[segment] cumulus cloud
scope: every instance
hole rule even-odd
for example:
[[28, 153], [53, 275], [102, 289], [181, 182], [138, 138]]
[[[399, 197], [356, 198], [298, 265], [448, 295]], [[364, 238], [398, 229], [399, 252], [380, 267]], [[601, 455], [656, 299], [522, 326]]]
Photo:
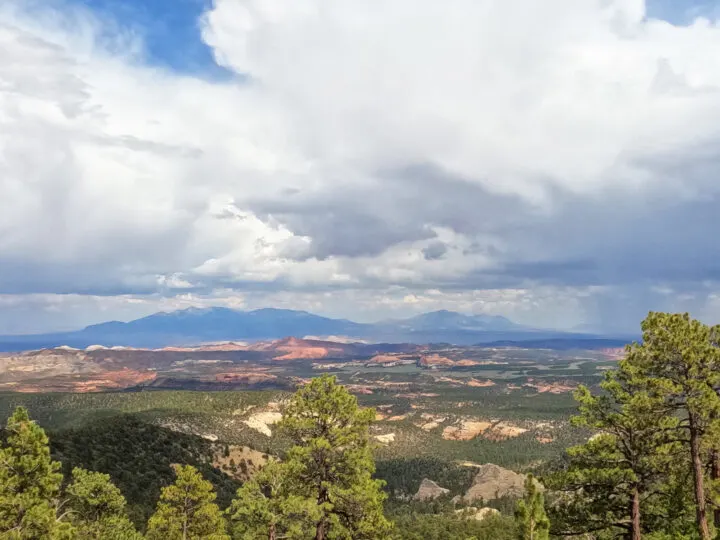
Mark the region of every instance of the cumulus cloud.
[[9, 0], [0, 11], [0, 293], [32, 306], [53, 296], [84, 314], [103, 299], [117, 312], [133, 298], [150, 310], [171, 302], [222, 302], [222, 298], [242, 298], [243, 305], [281, 305], [362, 318], [381, 314], [383, 301], [397, 311], [442, 308], [497, 312], [540, 326], [603, 325], [622, 313], [686, 307], [717, 318], [720, 244], [711, 240], [720, 228], [717, 146], [720, 140], [720, 31], [717, 21], [698, 17], [682, 27], [648, 17], [644, 0], [476, 1], [216, 0], [198, 23], [218, 63], [237, 74], [237, 79], [217, 82], [145, 65], [142, 38], [81, 8], [56, 9]]

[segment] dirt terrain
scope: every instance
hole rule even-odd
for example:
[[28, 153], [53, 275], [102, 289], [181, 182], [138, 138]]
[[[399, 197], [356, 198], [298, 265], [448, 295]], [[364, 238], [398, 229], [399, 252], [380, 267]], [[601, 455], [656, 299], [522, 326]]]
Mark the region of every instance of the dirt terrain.
[[[501, 348], [431, 346], [427, 345], [348, 343], [310, 339], [286, 338], [249, 344], [240, 342], [212, 343], [188, 347], [168, 347], [160, 349], [144, 349], [95, 345], [82, 350], [66, 347], [0, 355], [0, 391], [33, 392], [51, 391], [90, 392], [139, 388], [211, 390], [274, 389], [292, 390], [318, 373], [333, 372], [355, 394], [362, 396], [392, 393], [394, 398], [418, 401], [438, 395], [438, 391], [450, 388], [509, 393], [569, 394], [579, 385], [574, 375], [584, 376], [596, 369], [598, 374], [615, 363], [607, 358], [617, 351], [584, 351], [580, 362], [571, 354], [545, 350], [526, 350], [515, 347]], [[447, 432], [462, 439], [475, 428], [457, 426]], [[582, 363], [591, 364], [591, 369], [578, 369]], [[503, 431], [496, 436], [508, 436]]]
[[[263, 386], [275, 382], [278, 387], [292, 387], [292, 380], [272, 372], [271, 364], [277, 361], [307, 361], [329, 357], [347, 360], [360, 356], [370, 360], [383, 345], [348, 344], [287, 338], [287, 339], [249, 345], [240, 343], [211, 344], [193, 347], [169, 347], [161, 349], [138, 349], [95, 345], [83, 350], [66, 347], [0, 355], [0, 390], [29, 392], [44, 391], [61, 391], [84, 392], [129, 388], [150, 383], [157, 387], [165, 385], [175, 387], [182, 384], [177, 381], [190, 379], [208, 386], [217, 382], [218, 388]], [[401, 350], [412, 349], [416, 346], [391, 346], [386, 348]]]
[[269, 437], [272, 436], [272, 430], [270, 426], [277, 423], [282, 419], [282, 415], [280, 412], [270, 411], [262, 412], [254, 414], [244, 421], [247, 426]]
[[245, 446], [230, 445], [218, 447], [213, 458], [213, 466], [221, 470], [230, 476], [242, 482], [247, 480], [252, 477], [255, 472], [263, 467], [270, 459], [269, 455]]
[[492, 423], [487, 421], [461, 420], [459, 424], [445, 427], [443, 431], [443, 438], [449, 440], [470, 440], [482, 434], [492, 426]]
[[[461, 420], [454, 425], [450, 425], [444, 428], [442, 435], [445, 440], [471, 440], [481, 435], [488, 440], [499, 441], [505, 440], [517, 437], [529, 431], [528, 429], [505, 421], [489, 421], [475, 419]], [[437, 421], [425, 425], [422, 429], [434, 428]]]
[[552, 383], [537, 381], [529, 379], [525, 386], [525, 387], [532, 388], [539, 393], [548, 393], [555, 394], [568, 393], [572, 392], [577, 388], [577, 384], [570, 382], [556, 382]]
[[428, 354], [422, 356], [417, 364], [422, 367], [437, 367], [441, 366], [452, 367], [466, 367], [480, 365], [477, 361], [466, 359], [453, 360], [453, 359], [442, 356], [438, 354]]

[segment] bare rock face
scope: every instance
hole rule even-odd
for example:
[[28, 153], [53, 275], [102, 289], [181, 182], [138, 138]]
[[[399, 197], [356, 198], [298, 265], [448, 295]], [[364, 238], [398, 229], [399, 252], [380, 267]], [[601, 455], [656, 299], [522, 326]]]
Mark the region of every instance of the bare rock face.
[[386, 434], [376, 435], [375, 438], [377, 441], [383, 444], [389, 444], [395, 441], [396, 436], [395, 433], [390, 433]]
[[458, 425], [445, 427], [442, 435], [445, 440], [471, 440], [483, 433], [492, 427], [492, 422], [481, 420], [464, 420]]
[[269, 412], [262, 412], [254, 414], [247, 419], [243, 421], [247, 426], [269, 437], [272, 437], [272, 431], [269, 426], [278, 422], [282, 419], [282, 414], [279, 412], [267, 411]]
[[422, 482], [417, 492], [414, 496], [413, 499], [418, 501], [433, 500], [450, 492], [449, 490], [440, 486], [432, 480], [425, 478]]
[[471, 486], [464, 497], [465, 501], [472, 501], [481, 499], [486, 501], [508, 496], [521, 497], [524, 493], [524, 483], [526, 476], [493, 464], [486, 464], [480, 466]]
[[497, 509], [485, 507], [479, 509], [474, 507], [468, 507], [468, 508], [456, 510], [455, 513], [464, 517], [468, 519], [473, 519], [479, 521], [486, 519], [487, 517], [500, 515], [500, 513]]

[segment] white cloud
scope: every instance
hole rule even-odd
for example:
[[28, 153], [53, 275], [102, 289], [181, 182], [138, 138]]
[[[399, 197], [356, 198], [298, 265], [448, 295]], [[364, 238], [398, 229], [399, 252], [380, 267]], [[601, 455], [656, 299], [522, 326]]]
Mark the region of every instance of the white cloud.
[[30, 6], [20, 0], [8, 0], [0, 8], [0, 291], [33, 307], [40, 298], [58, 298], [78, 322], [98, 313], [97, 304], [127, 316], [164, 306], [241, 301], [241, 306], [282, 305], [362, 318], [384, 315], [382, 310], [455, 309], [501, 313], [529, 323], [563, 327], [612, 319], [612, 297], [620, 307], [626, 291], [641, 311], [652, 305], [690, 305], [716, 316], [717, 248], [707, 243], [708, 234], [720, 227], [717, 149], [720, 114], [720, 27], [705, 18], [683, 27], [646, 18], [643, 0], [450, 0], [369, 0], [217, 0], [201, 21], [202, 34], [218, 61], [244, 78], [237, 81], [209, 81], [143, 65], [141, 38], [83, 10]]
[[[484, 184], [490, 190], [535, 197], [545, 194], [546, 183], [579, 192], [662, 184], [664, 178], [648, 177], [634, 162], [652, 153], [681, 148], [715, 136], [715, 121], [720, 103], [716, 90], [720, 85], [720, 30], [704, 19], [687, 28], [674, 27], [662, 21], [644, 20], [644, 3], [639, 0], [556, 0], [540, 3], [523, 0], [500, 2], [461, 0], [439, 3], [428, 0], [394, 0], [387, 2], [320, 1], [218, 0], [206, 19], [204, 35], [220, 62], [255, 79], [305, 132], [301, 142], [306, 152], [329, 166], [370, 174], [377, 170], [428, 161], [456, 174]], [[677, 85], [668, 87], [667, 75], [675, 75]]]

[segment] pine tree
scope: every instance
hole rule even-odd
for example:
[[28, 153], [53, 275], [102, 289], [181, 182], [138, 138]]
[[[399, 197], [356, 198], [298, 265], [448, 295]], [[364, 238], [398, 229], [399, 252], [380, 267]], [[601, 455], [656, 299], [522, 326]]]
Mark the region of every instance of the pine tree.
[[335, 377], [326, 375], [314, 379], [294, 394], [284, 412], [284, 417], [279, 426], [280, 431], [295, 444], [287, 453], [286, 460], [293, 473], [298, 495], [311, 499], [317, 507], [319, 516], [315, 524], [315, 540], [325, 540], [332, 532], [332, 538], [375, 539], [387, 536], [392, 527], [383, 514], [384, 495], [381, 481], [372, 478], [375, 468], [369, 434], [369, 427], [375, 416], [374, 410], [359, 408], [355, 397], [337, 383]]
[[[705, 445], [709, 452], [710, 483], [709, 490], [711, 494], [710, 500], [714, 506], [713, 514], [713, 518], [716, 534], [720, 531], [720, 410], [716, 410], [711, 413], [710, 420], [710, 425], [707, 431]], [[716, 325], [710, 329], [710, 341], [712, 346], [717, 350], [720, 346], [720, 325]], [[715, 388], [716, 395], [720, 396], [720, 385]]]
[[525, 492], [523, 499], [517, 503], [516, 515], [516, 519], [518, 527], [518, 540], [549, 540], [549, 536], [550, 522], [546, 514], [544, 506], [544, 498], [538, 487], [537, 483], [532, 474], [528, 474], [524, 484]]
[[[648, 391], [649, 382], [628, 358], [621, 361], [617, 369], [606, 374], [601, 394], [593, 395], [588, 388], [581, 386], [574, 395], [580, 404], [580, 414], [572, 419], [575, 425], [592, 429], [596, 434], [586, 443], [568, 450], [569, 465], [567, 472], [548, 477], [548, 486], [565, 493], [560, 504], [555, 506], [553, 520], [560, 533], [576, 533], [617, 528], [627, 530], [629, 539], [638, 540], [643, 530], [641, 500], [648, 511], [653, 501], [668, 490], [659, 488], [680, 446], [673, 431], [679, 423], [663, 402], [653, 398]], [[660, 507], [667, 501], [660, 501]]]
[[155, 514], [149, 519], [146, 538], [150, 540], [229, 540], [223, 515], [214, 501], [216, 497], [211, 483], [203, 479], [199, 472], [192, 466], [175, 465], [176, 481], [171, 485], [163, 488]]
[[78, 540], [82, 539], [105, 540], [135, 540], [141, 538], [126, 514], [126, 501], [119, 489], [111, 483], [109, 475], [88, 471], [76, 467], [72, 472], [73, 481], [66, 490], [70, 512], [71, 520], [74, 524]]
[[271, 461], [250, 480], [241, 487], [227, 512], [230, 520], [232, 537], [235, 540], [254, 540], [260, 538], [271, 540], [282, 539], [299, 540], [312, 537], [314, 533], [314, 525], [319, 517], [318, 509], [313, 500], [294, 494], [298, 491], [294, 485], [295, 472], [291, 470], [292, 465]]
[[702, 540], [710, 540], [711, 532], [707, 514], [707, 506], [704, 452], [718, 450], [718, 444], [709, 435], [717, 431], [716, 425], [720, 416], [720, 349], [717, 345], [718, 329], [709, 327], [685, 314], [651, 313], [642, 324], [643, 344], [633, 344], [629, 351], [628, 361], [649, 384], [652, 394], [682, 418], [680, 427], [687, 436], [689, 443], [690, 466], [692, 471], [697, 530]]
[[48, 439], [43, 429], [30, 419], [27, 410], [19, 406], [8, 420], [6, 429], [7, 443], [0, 450], [0, 533], [4, 538], [39, 539], [53, 538], [69, 534], [69, 527], [58, 523], [56, 512], [62, 479], [59, 463], [51, 460]]

